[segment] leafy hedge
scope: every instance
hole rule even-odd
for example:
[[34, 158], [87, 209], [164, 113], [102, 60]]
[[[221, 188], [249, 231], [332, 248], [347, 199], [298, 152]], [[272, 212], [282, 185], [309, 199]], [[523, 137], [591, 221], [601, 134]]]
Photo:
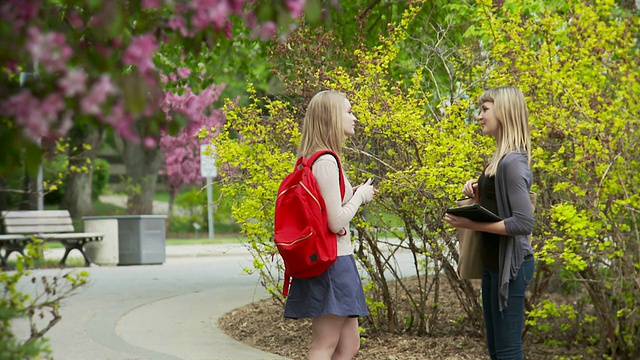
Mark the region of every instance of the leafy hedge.
[[[398, 223], [370, 222], [362, 216], [354, 220], [356, 253], [371, 281], [367, 283], [371, 320], [378, 329], [428, 334], [447, 324], [439, 322], [439, 274], [444, 274], [477, 330], [483, 331], [478, 289], [470, 282], [459, 279], [456, 272], [458, 253], [454, 232], [441, 221], [445, 209], [459, 195], [462, 182], [479, 174], [494, 144], [480, 135], [474, 120], [474, 102], [486, 87], [515, 83], [524, 91], [529, 108], [533, 147], [534, 190], [539, 194], [534, 242], [539, 265], [527, 301], [527, 332], [535, 333], [550, 345], [579, 346], [603, 358], [631, 359], [640, 357], [640, 285], [640, 233], [638, 229], [640, 136], [638, 15], [620, 10], [609, 0], [588, 4], [575, 0], [533, 9], [514, 2], [495, 8], [491, 1], [483, 0], [473, 5], [450, 5], [451, 18], [472, 19], [459, 43], [447, 40], [446, 31], [434, 39], [409, 37], [405, 31], [420, 9], [409, 8], [399, 24], [391, 25], [378, 46], [368, 49], [359, 44], [335, 44], [333, 34], [301, 28], [273, 52], [286, 90], [283, 100], [253, 96], [248, 106], [227, 105], [228, 123], [215, 140], [226, 193], [245, 200], [234, 204], [232, 212], [252, 245], [255, 271], [260, 272], [265, 287], [278, 299], [282, 271], [271, 266], [274, 199], [279, 182], [291, 169], [300, 137], [299, 127], [306, 102], [315, 91], [328, 88], [346, 93], [358, 118], [357, 136], [348, 142], [344, 160], [350, 181], [358, 184], [373, 175], [381, 192], [367, 210], [375, 219], [398, 218], [404, 231], [396, 231]], [[410, 250], [420, 282], [419, 298], [414, 297], [404, 286], [393, 255], [400, 250]], [[396, 61], [404, 43], [418, 40], [425, 44], [424, 56], [411, 63]], [[403, 319], [396, 311], [398, 302], [410, 302], [413, 312]], [[396, 66], [411, 67], [410, 75], [399, 78], [392, 76]], [[390, 242], [380, 236], [381, 230], [398, 238]], [[390, 272], [397, 283], [392, 287], [384, 275]], [[445, 75], [435, 72], [445, 64]]]

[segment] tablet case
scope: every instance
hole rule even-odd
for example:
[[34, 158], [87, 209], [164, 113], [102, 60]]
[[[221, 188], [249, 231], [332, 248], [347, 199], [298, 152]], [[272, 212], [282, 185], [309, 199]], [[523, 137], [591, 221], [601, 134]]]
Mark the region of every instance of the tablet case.
[[474, 221], [481, 222], [494, 222], [502, 220], [502, 218], [485, 208], [478, 204], [472, 204], [474, 205], [469, 205], [452, 208], [447, 209], [446, 212], [456, 216], [464, 217]]

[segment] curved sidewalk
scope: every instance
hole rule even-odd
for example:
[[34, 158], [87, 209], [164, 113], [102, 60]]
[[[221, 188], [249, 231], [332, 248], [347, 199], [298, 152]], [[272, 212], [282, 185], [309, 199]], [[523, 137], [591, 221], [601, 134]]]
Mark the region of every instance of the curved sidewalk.
[[[242, 274], [243, 267], [250, 266], [252, 259], [242, 244], [222, 244], [217, 245], [193, 245], [167, 246], [166, 262], [161, 265], [122, 266], [79, 268], [89, 272], [90, 283], [65, 300], [61, 308], [62, 319], [47, 334], [55, 359], [66, 360], [92, 359], [97, 360], [146, 359], [152, 360], [173, 359], [280, 359], [284, 358], [255, 349], [234, 340], [217, 327], [218, 318], [225, 313], [243, 305], [265, 298], [267, 294], [260, 285], [257, 275]], [[16, 334], [24, 336], [29, 330], [25, 320], [15, 323]], [[35, 270], [34, 275], [58, 275], [61, 270]]]

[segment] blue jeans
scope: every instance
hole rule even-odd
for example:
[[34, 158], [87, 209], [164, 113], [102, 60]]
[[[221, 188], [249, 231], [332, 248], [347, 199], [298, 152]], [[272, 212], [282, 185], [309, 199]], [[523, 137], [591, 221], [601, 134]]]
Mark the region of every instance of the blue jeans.
[[485, 324], [487, 346], [492, 360], [523, 360], [522, 337], [524, 322], [525, 291], [534, 274], [535, 266], [535, 259], [530, 256], [522, 265], [515, 279], [511, 280], [509, 284], [508, 301], [507, 307], [500, 313], [498, 293], [500, 281], [498, 271], [491, 271], [483, 266], [482, 281], [482, 292], [483, 312]]

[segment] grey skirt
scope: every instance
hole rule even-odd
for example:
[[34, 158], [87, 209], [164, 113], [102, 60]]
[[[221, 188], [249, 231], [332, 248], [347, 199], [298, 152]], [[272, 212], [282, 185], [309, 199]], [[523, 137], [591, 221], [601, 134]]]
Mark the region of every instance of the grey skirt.
[[283, 314], [287, 318], [313, 318], [328, 314], [340, 316], [355, 317], [365, 316], [369, 314], [366, 304], [362, 284], [352, 255], [339, 256], [334, 264], [324, 273], [317, 277], [306, 279], [295, 279], [291, 285]]

